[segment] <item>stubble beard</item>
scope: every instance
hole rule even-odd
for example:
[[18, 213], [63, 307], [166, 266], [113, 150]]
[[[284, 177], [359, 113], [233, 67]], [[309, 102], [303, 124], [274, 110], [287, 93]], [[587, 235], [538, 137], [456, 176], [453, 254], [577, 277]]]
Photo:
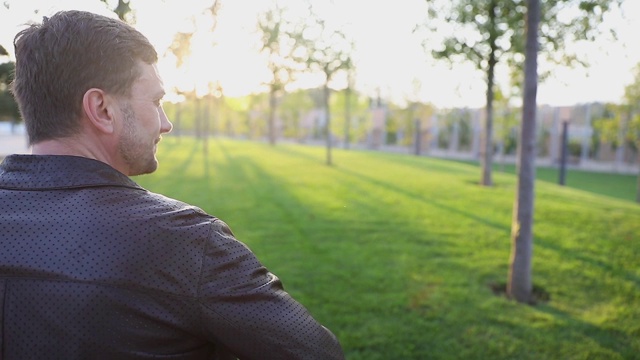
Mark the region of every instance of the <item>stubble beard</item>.
[[155, 144], [145, 144], [146, 141], [136, 129], [135, 123], [136, 119], [135, 113], [129, 103], [120, 108], [124, 116], [123, 127], [123, 132], [118, 145], [121, 156], [129, 169], [129, 175], [132, 176], [153, 173], [157, 168], [158, 164], [155, 155]]

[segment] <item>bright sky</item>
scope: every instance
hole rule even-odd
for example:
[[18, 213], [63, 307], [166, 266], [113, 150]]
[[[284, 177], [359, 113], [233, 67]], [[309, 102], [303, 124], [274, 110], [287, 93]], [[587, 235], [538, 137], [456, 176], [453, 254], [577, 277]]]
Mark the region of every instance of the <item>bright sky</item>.
[[[428, 101], [442, 107], [461, 106], [484, 107], [485, 89], [484, 74], [469, 64], [456, 64], [451, 67], [445, 62], [433, 61], [423, 50], [420, 38], [412, 34], [413, 26], [424, 18], [426, 7], [424, 0], [342, 0], [338, 1], [317, 1], [325, 6], [318, 9], [331, 15], [331, 22], [353, 37], [356, 47], [355, 59], [357, 72], [356, 88], [368, 95], [375, 95], [378, 88], [382, 95], [395, 101], [412, 100]], [[269, 3], [264, 0], [221, 0], [222, 4], [216, 33], [196, 36], [192, 59], [184, 69], [177, 69], [171, 56], [161, 59], [159, 66], [167, 86], [192, 90], [192, 84], [178, 79], [197, 79], [199, 92], [205, 92], [210, 83], [220, 82], [227, 96], [236, 96], [258, 91], [269, 78], [265, 63], [257, 53], [255, 28], [256, 14]], [[618, 41], [604, 38], [594, 43], [576, 46], [582, 58], [592, 65], [587, 69], [557, 69], [538, 89], [539, 104], [564, 105], [593, 101], [620, 101], [625, 85], [631, 81], [631, 69], [640, 62], [640, 46], [636, 44], [640, 28], [640, 0], [627, 0], [623, 6], [624, 18], [617, 10], [607, 18], [608, 25], [616, 29], [619, 37]], [[137, 12], [137, 28], [149, 37], [158, 50], [161, 57], [177, 31], [191, 31], [193, 15], [200, 29], [208, 28], [207, 19], [199, 15], [201, 9], [209, 5], [212, 0], [131, 0], [131, 5]], [[63, 9], [82, 9], [113, 16], [100, 0], [58, 0], [54, 3], [48, 0], [4, 0], [11, 6], [9, 11], [0, 5], [0, 43], [12, 54], [12, 39], [26, 21], [40, 21], [41, 17]], [[317, 86], [322, 82], [320, 77], [309, 76], [301, 86]], [[506, 83], [504, 70], [498, 73], [499, 81]], [[296, 0], [280, 0], [284, 3], [297, 4]], [[40, 9], [38, 15], [33, 14], [35, 9]]]

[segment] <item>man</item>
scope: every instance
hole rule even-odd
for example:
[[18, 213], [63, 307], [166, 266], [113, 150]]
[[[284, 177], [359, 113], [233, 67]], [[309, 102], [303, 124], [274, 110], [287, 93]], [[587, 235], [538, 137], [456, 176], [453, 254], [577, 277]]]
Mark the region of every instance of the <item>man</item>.
[[16, 53], [16, 73], [13, 90], [27, 127], [33, 155], [9, 155], [0, 167], [0, 359], [24, 359], [343, 359], [342, 349], [335, 337], [284, 291], [277, 277], [264, 268], [247, 247], [238, 241], [225, 223], [197, 208], [145, 190], [127, 177], [153, 172], [158, 165], [155, 155], [157, 143], [172, 127], [161, 106], [163, 86], [155, 65], [158, 55], [144, 36], [121, 21], [85, 12], [63, 11], [19, 33], [14, 42]]

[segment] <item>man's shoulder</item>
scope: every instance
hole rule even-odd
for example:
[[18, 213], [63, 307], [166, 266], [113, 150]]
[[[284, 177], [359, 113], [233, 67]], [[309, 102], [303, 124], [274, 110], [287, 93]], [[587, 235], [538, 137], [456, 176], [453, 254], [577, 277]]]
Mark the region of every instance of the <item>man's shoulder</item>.
[[141, 195], [149, 201], [154, 203], [158, 206], [170, 208], [191, 208], [201, 213], [206, 214], [200, 207], [193, 205], [178, 199], [176, 199], [166, 195], [148, 190], [145, 190]]
[[162, 215], [163, 214], [178, 217], [182, 217], [186, 215], [199, 219], [201, 221], [213, 222], [217, 219], [198, 206], [190, 204], [180, 200], [158, 193], [147, 190], [145, 191], [137, 194], [138, 204], [150, 214]]

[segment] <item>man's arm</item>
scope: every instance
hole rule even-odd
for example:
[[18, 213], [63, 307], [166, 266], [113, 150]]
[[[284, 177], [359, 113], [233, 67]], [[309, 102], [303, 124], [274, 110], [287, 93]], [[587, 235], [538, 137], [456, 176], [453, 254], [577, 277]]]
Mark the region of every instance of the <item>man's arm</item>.
[[236, 240], [228, 226], [220, 220], [213, 222], [213, 230], [205, 251], [199, 293], [205, 335], [215, 342], [224, 345], [228, 350], [241, 359], [345, 359], [339, 343], [333, 334], [314, 319], [303, 306], [285, 292], [279, 279], [265, 268], [245, 245]]

